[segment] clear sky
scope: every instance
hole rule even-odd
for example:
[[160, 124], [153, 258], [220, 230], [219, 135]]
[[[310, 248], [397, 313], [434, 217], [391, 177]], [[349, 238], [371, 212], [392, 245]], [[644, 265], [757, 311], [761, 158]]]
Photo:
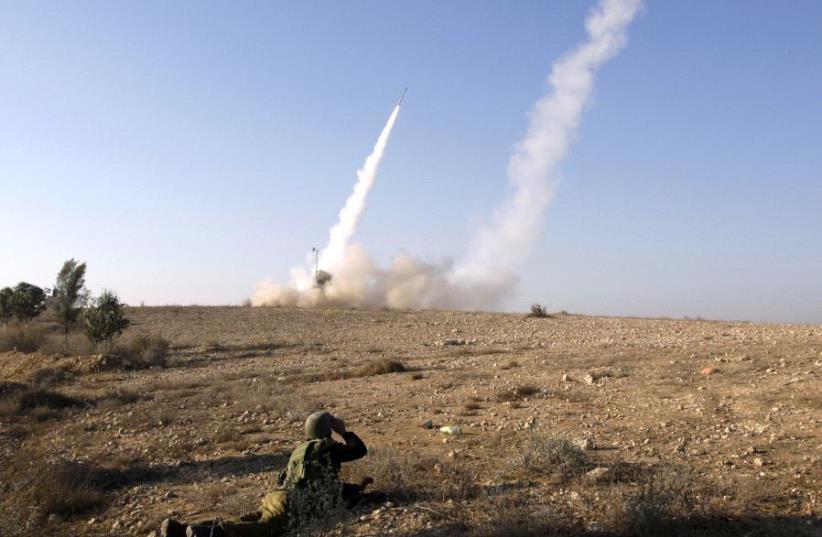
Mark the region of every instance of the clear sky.
[[[585, 39], [583, 21], [593, 2], [376, 2], [74, 2], [0, 1], [0, 286], [24, 280], [48, 287], [65, 259], [72, 257], [88, 262], [88, 285], [94, 293], [109, 287], [131, 304], [240, 303], [264, 276], [284, 281], [313, 245], [322, 246], [361, 165], [403, 87], [410, 87], [357, 238], [382, 263], [401, 250], [432, 261], [461, 256], [470, 238], [507, 193], [506, 168], [513, 144], [524, 134], [527, 110], [547, 88], [545, 80], [553, 60]], [[822, 1], [736, 1], [650, 2], [631, 28], [629, 46], [599, 72], [594, 101], [585, 113], [578, 140], [561, 169], [562, 182], [547, 216], [545, 232], [521, 274], [520, 290], [508, 307], [520, 311], [536, 300], [552, 309], [594, 314], [693, 317], [822, 323]]]

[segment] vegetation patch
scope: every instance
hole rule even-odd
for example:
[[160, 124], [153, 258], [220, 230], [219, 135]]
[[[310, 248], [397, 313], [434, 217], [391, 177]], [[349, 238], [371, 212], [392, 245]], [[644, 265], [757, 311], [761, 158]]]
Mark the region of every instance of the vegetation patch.
[[382, 358], [367, 363], [359, 367], [321, 373], [310, 373], [298, 375], [292, 378], [308, 382], [314, 382], [338, 380], [405, 372], [409, 370], [401, 361], [386, 358]]
[[548, 312], [546, 307], [538, 303], [534, 303], [531, 307], [529, 312], [526, 317], [531, 318], [549, 318], [552, 316]]
[[94, 365], [93, 369], [102, 370], [113, 370], [117, 369], [128, 370], [146, 369], [153, 367], [167, 367], [170, 343], [160, 336], [148, 335], [141, 334], [134, 337], [128, 341], [117, 344], [110, 353], [102, 355], [98, 363]]
[[0, 329], [0, 352], [15, 351], [23, 353], [29, 353], [38, 352], [46, 340], [47, 334], [46, 330], [40, 326], [28, 323], [22, 323], [12, 322]]
[[531, 385], [523, 385], [498, 392], [496, 396], [497, 400], [502, 402], [507, 401], [516, 401], [532, 397], [541, 393], [541, 388]]
[[557, 477], [563, 481], [580, 474], [590, 465], [584, 452], [577, 446], [568, 440], [546, 436], [534, 433], [519, 446], [519, 461], [524, 469], [533, 475]]

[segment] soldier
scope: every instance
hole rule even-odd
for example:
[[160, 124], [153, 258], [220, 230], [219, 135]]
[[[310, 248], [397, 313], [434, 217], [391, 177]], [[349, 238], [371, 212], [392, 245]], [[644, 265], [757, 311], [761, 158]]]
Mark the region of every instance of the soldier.
[[[295, 514], [294, 495], [303, 492], [315, 493], [320, 488], [331, 490], [333, 494], [340, 494], [343, 502], [349, 509], [364, 499], [381, 500], [385, 496], [377, 494], [364, 494], [365, 488], [374, 481], [366, 476], [360, 484], [339, 483], [338, 476], [342, 463], [356, 460], [368, 454], [366, 446], [356, 434], [346, 430], [343, 420], [325, 411], [320, 411], [309, 416], [305, 424], [306, 441], [299, 445], [292, 453], [286, 468], [279, 476], [277, 488], [263, 498], [260, 510], [237, 520], [224, 522], [216, 521], [187, 526], [173, 519], [163, 520], [160, 533], [161, 537], [273, 537], [285, 532]], [[332, 432], [336, 432], [345, 442], [340, 443], [332, 439]]]

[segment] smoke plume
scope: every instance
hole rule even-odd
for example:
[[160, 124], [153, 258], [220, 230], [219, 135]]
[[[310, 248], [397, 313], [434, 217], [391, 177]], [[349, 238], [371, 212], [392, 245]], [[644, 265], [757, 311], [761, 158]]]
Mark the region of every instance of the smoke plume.
[[373, 187], [377, 173], [400, 109], [400, 104], [396, 105], [384, 127], [371, 153], [366, 159], [361, 169], [357, 170], [357, 181], [352, 192], [347, 199], [339, 214], [339, 221], [330, 229], [328, 244], [319, 255], [319, 267], [332, 272], [339, 268], [366, 207], [367, 197]]
[[329, 243], [320, 256], [320, 267], [333, 273], [333, 280], [322, 289], [315, 286], [310, 271], [303, 267], [293, 269], [290, 285], [284, 287], [267, 280], [259, 285], [251, 302], [258, 304], [385, 306], [397, 308], [495, 309], [514, 292], [518, 280], [517, 272], [529, 254], [543, 227], [545, 210], [552, 199], [557, 181], [556, 170], [575, 139], [583, 111], [591, 98], [596, 71], [625, 47], [627, 28], [641, 7], [641, 0], [600, 0], [586, 19], [587, 40], [553, 64], [548, 80], [551, 91], [536, 102], [529, 115], [529, 124], [524, 138], [517, 144], [509, 162], [507, 173], [512, 194], [493, 214], [491, 221], [473, 240], [466, 256], [455, 265], [448, 263], [433, 265], [421, 262], [404, 253], [397, 255], [389, 267], [382, 269], [376, 266], [359, 245], [350, 245], [399, 110], [395, 108], [373, 151], [358, 174], [358, 180], [340, 215], [340, 221], [331, 229]]

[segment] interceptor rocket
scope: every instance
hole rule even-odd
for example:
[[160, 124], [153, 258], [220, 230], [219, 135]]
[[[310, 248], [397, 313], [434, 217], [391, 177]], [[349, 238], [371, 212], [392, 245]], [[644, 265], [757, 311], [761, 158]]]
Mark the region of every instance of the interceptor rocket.
[[399, 106], [401, 105], [406, 93], [408, 88], [406, 87], [405, 87], [397, 104], [397, 106]]

